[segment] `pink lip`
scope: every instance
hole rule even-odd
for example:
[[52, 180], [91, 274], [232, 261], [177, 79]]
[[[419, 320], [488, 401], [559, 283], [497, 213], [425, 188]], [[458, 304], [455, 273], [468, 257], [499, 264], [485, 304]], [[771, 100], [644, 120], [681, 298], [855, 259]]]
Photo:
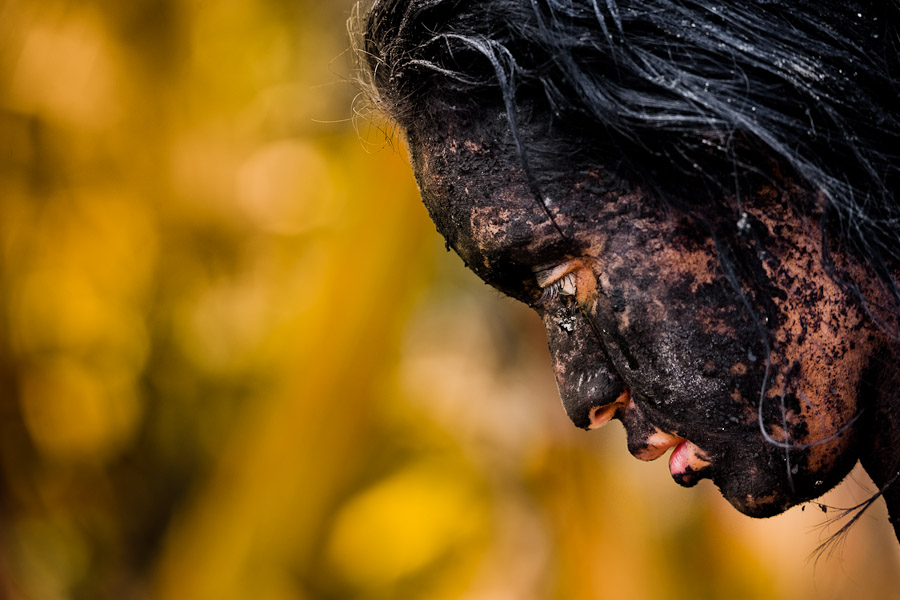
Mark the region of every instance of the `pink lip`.
[[673, 477], [684, 474], [689, 465], [689, 450], [688, 448], [689, 442], [683, 441], [675, 447], [670, 456], [669, 461], [669, 468], [670, 472]]

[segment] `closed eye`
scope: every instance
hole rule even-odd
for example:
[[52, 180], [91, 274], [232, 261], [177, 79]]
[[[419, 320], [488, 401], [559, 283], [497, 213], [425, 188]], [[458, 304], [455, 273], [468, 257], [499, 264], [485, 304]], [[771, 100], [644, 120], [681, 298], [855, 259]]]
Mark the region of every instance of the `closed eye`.
[[588, 307], [596, 300], [597, 284], [594, 268], [593, 259], [587, 255], [567, 260], [554, 266], [539, 267], [534, 269], [535, 278], [538, 285], [543, 291], [539, 301], [554, 300], [561, 296], [573, 296], [578, 305]]
[[541, 299], [543, 301], [555, 299], [560, 296], [575, 296], [577, 292], [576, 278], [573, 272], [569, 272], [552, 282], [543, 286], [543, 291]]

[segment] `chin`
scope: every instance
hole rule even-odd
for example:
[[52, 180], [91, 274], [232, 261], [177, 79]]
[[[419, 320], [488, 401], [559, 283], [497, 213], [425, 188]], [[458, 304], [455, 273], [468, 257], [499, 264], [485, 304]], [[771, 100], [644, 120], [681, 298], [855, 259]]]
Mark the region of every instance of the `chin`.
[[733, 496], [723, 492], [723, 495], [735, 509], [748, 516], [755, 518], [766, 518], [778, 515], [800, 502], [794, 501], [778, 494], [766, 495], [753, 495]]
[[748, 516], [756, 518], [766, 518], [780, 514], [794, 506], [817, 498], [837, 485], [849, 472], [855, 462], [847, 460], [826, 472], [818, 471], [813, 472], [801, 470], [790, 482], [784, 475], [785, 471], [779, 468], [766, 472], [752, 467], [737, 475], [733, 473], [721, 473], [713, 476], [713, 481], [725, 499], [738, 511]]

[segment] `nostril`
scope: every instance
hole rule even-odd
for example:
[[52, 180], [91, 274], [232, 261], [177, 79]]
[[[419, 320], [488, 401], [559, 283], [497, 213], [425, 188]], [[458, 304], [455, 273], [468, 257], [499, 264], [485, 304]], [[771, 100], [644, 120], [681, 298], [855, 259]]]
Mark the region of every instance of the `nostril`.
[[623, 393], [618, 396], [614, 402], [605, 405], [591, 407], [589, 414], [589, 422], [588, 429], [596, 429], [604, 425], [612, 419], [616, 414], [620, 407], [626, 406], [630, 399], [630, 394], [627, 389]]
[[590, 423], [587, 429], [596, 429], [604, 425], [611, 420], [619, 406], [617, 403], [613, 403], [602, 406], [596, 406], [591, 409], [589, 417]]

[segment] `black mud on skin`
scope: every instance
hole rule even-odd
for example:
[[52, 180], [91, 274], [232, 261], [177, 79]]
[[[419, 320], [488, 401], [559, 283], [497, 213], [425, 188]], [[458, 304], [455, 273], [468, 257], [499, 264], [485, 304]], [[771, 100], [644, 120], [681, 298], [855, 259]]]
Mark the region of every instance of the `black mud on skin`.
[[[712, 457], [710, 468], [681, 477], [681, 484], [693, 485], [702, 477], [711, 477], [727, 499], [742, 512], [765, 517], [825, 492], [845, 475], [856, 461], [854, 427], [845, 427], [856, 414], [860, 381], [879, 344], [860, 310], [824, 272], [818, 224], [799, 217], [791, 207], [816, 200], [787, 182], [780, 188], [762, 187], [746, 197], [739, 212], [728, 199], [694, 217], [676, 212], [612, 167], [574, 162], [558, 173], [545, 169], [539, 183], [544, 205], [535, 197], [503, 118], [493, 114], [464, 123], [449, 120], [422, 131], [408, 131], [412, 160], [423, 199], [438, 230], [471, 270], [495, 288], [534, 307], [544, 322], [565, 411], [576, 426], [587, 427], [591, 408], [612, 402], [627, 386], [641, 417], [622, 415], [632, 452], [641, 447], [655, 428], [691, 441]], [[543, 299], [534, 272], [575, 260], [590, 271], [595, 292], [574, 307], [570, 298]], [[526, 143], [538, 161], [544, 139], [526, 129]]]

